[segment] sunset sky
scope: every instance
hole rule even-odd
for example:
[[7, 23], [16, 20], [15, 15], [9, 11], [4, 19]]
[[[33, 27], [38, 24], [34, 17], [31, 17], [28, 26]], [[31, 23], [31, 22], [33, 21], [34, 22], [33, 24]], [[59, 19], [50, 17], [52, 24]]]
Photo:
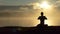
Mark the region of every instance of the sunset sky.
[[48, 24], [50, 26], [60, 26], [60, 0], [0, 0], [0, 27], [5, 26], [21, 26], [26, 27], [37, 26], [35, 25], [39, 24], [39, 20], [36, 19], [40, 16], [40, 12], [43, 11], [45, 16], [49, 19], [45, 21], [45, 24]]

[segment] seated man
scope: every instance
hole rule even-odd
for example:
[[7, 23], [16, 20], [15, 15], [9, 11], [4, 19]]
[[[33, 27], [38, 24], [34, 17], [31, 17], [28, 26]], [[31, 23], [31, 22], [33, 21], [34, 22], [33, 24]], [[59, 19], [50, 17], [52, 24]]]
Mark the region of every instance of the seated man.
[[45, 19], [47, 19], [43, 14], [43, 12], [41, 12], [41, 16], [38, 17], [38, 20], [40, 20], [41, 25], [45, 25], [44, 24]]

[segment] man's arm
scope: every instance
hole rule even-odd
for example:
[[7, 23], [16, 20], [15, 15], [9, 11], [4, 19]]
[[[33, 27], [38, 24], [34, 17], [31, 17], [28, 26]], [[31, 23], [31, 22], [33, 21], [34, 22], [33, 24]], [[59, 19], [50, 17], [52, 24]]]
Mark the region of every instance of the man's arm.
[[47, 17], [44, 18], [47, 20]]
[[40, 15], [38, 18], [39, 21], [40, 17]]

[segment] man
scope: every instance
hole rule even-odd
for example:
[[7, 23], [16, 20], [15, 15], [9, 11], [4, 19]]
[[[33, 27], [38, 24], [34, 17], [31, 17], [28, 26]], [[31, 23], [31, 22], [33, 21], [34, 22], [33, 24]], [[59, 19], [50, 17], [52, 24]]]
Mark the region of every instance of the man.
[[38, 20], [40, 20], [41, 25], [44, 25], [44, 21], [48, 19], [43, 15], [43, 12], [41, 12], [41, 16], [38, 17]]

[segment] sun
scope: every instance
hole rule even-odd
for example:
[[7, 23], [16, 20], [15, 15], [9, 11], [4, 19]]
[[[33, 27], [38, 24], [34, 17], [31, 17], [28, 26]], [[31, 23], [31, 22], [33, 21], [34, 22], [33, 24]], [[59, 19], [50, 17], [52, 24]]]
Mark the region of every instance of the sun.
[[50, 6], [47, 1], [43, 1], [40, 5], [40, 8], [47, 9], [50, 7]]
[[51, 9], [52, 5], [47, 1], [42, 1], [39, 3], [40, 2], [36, 3], [33, 3], [33, 9], [49, 9], [47, 10]]

